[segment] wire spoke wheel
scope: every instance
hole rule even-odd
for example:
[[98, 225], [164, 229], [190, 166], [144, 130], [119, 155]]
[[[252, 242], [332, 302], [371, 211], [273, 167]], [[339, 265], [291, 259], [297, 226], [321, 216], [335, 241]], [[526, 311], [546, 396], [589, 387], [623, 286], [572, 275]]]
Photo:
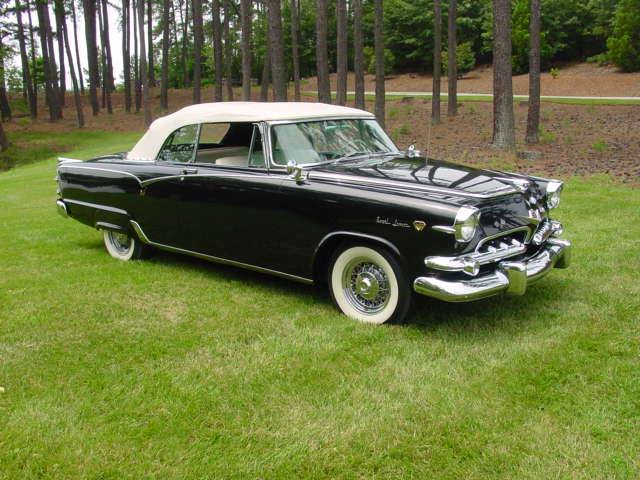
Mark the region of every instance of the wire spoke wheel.
[[345, 295], [352, 305], [359, 311], [366, 314], [372, 314], [381, 311], [388, 303], [390, 296], [389, 280], [385, 272], [381, 266], [365, 258], [356, 258], [349, 263], [344, 270], [342, 282]]

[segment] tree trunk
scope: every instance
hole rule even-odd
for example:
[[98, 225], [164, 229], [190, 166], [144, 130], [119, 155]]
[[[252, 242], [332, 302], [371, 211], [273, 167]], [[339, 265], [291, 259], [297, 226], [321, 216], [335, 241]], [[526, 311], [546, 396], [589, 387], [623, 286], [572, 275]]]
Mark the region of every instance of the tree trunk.
[[129, 0], [122, 0], [122, 22], [123, 26], [122, 31], [123, 59], [124, 94], [125, 110], [128, 114], [131, 110], [132, 103], [131, 88], [131, 67], [130, 62], [131, 58], [130, 53], [130, 21]]
[[271, 55], [271, 60], [272, 78], [274, 97], [274, 101], [287, 101], [287, 81], [286, 68], [284, 62], [284, 48], [281, 9], [281, 0], [268, 0], [269, 34], [272, 42]]
[[29, 26], [30, 46], [31, 68], [31, 74], [33, 85], [33, 94], [35, 109], [36, 118], [37, 117], [38, 93], [38, 84], [36, 66], [36, 46], [34, 36], [34, 30], [31, 11], [31, 8], [29, 0], [25, 0], [27, 12]]
[[291, 43], [293, 70], [294, 92], [294, 100], [298, 102], [301, 100], [300, 81], [300, 64], [299, 41], [300, 32], [299, 21], [299, 0], [291, 0]]
[[[147, 5], [147, 10], [148, 44], [148, 63], [149, 83], [150, 87], [155, 87], [154, 55], [153, 42], [153, 19], [152, 0], [148, 0]], [[202, 5], [201, 0], [200, 1], [200, 5]]]
[[106, 96], [108, 90], [105, 85], [107, 73], [104, 33], [104, 25], [102, 15], [102, 0], [97, 0], [97, 10], [98, 24], [100, 43], [100, 70], [101, 102], [101, 106], [104, 110], [106, 108], [107, 100]]
[[114, 86], [113, 69], [110, 42], [109, 24], [108, 13], [108, 5], [107, 0], [102, 0], [103, 20], [103, 24], [104, 32], [103, 36], [105, 55], [105, 72], [103, 76], [103, 88], [106, 92], [107, 107], [109, 115], [113, 113], [111, 96], [111, 92], [115, 90]]
[[266, 38], [265, 53], [263, 64], [263, 68], [261, 78], [261, 82], [260, 101], [265, 102], [269, 100], [268, 95], [269, 89], [269, 85], [271, 82], [271, 44], [270, 35], [267, 34]]
[[96, 29], [95, 0], [83, 0], [83, 5], [85, 22], [85, 34], [86, 40], [89, 71], [89, 92], [93, 115], [98, 115], [100, 108], [97, 93], [97, 87], [99, 79], [98, 64], [98, 55], [96, 41]]
[[30, 66], [26, 48], [26, 45], [22, 20], [22, 8], [19, 0], [15, 0], [15, 5], [17, 24], [17, 32], [20, 52], [21, 62], [23, 73], [25, 90], [27, 94], [27, 99], [32, 120], [37, 117], [37, 107], [33, 89]]
[[347, 98], [348, 50], [347, 14], [347, 9], [346, 0], [336, 0], [337, 36], [337, 58], [336, 62], [337, 66], [336, 103], [339, 105], [345, 105]]
[[242, 66], [242, 85], [243, 93], [242, 97], [244, 101], [251, 101], [251, 64], [252, 56], [251, 49], [251, 32], [252, 10], [252, 4], [251, 0], [240, 0], [241, 14], [241, 44]]
[[49, 106], [49, 113], [50, 121], [56, 121], [62, 117], [59, 100], [59, 93], [56, 80], [57, 72], [54, 55], [53, 43], [49, 19], [48, 0], [36, 0], [36, 7], [38, 15], [39, 26], [45, 77], [45, 85], [47, 101]]
[[457, 51], [457, 0], [449, 0], [448, 11], [448, 58], [447, 72], [448, 84], [448, 116], [457, 116]]
[[65, 106], [66, 84], [64, 37], [62, 33], [63, 25], [62, 25], [65, 21], [65, 15], [64, 4], [59, 0], [54, 0], [54, 12], [56, 23], [56, 32], [58, 47], [59, 71], [59, 79], [60, 101], [61, 108]]
[[183, 27], [182, 48], [183, 81], [185, 88], [191, 84], [190, 73], [187, 67], [187, 58], [189, 43], [188, 35], [189, 31], [189, 10], [190, 0], [184, 1], [185, 7]]
[[73, 57], [68, 38], [66, 23], [62, 22], [62, 32], [68, 61], [70, 77], [71, 77], [74, 93], [74, 101], [76, 109], [77, 119], [77, 124], [79, 128], [84, 127], [85, 123], [81, 96], [73, 62]]
[[220, 0], [212, 0], [212, 18], [213, 40], [214, 72], [214, 101], [218, 102], [223, 100], [223, 90], [222, 86], [223, 68], [222, 43], [222, 31], [220, 19]]
[[432, 104], [432, 124], [440, 124], [441, 89], [441, 64], [442, 36], [442, 21], [441, 0], [434, 0], [434, 23], [433, 27], [434, 33], [433, 70]]
[[231, 0], [225, 0], [224, 3], [224, 68], [225, 82], [227, 94], [227, 101], [233, 101], [234, 97], [232, 78], [233, 54], [233, 47], [230, 33], [231, 9]]
[[328, 28], [328, 23], [327, 0], [316, 0], [316, 51], [317, 73], [317, 78], [318, 100], [324, 103], [331, 103], [331, 89], [329, 75], [328, 46], [327, 42]]
[[364, 73], [363, 44], [362, 17], [362, 0], [353, 0], [353, 4], [354, 22], [353, 26], [354, 48], [354, 65], [355, 87], [355, 107], [361, 109], [365, 109], [365, 80]]
[[168, 69], [170, 33], [170, 27], [169, 23], [170, 19], [170, 12], [171, 0], [164, 0], [163, 7], [163, 28], [162, 51], [161, 81], [160, 104], [161, 108], [164, 110], [168, 110]]
[[203, 33], [202, 18], [202, 0], [192, 0], [192, 10], [194, 38], [193, 67], [193, 103], [196, 104], [201, 102], [201, 71], [202, 49], [202, 37]]
[[512, 74], [511, 57], [512, 53], [511, 30], [511, 0], [493, 0], [493, 30], [494, 34], [493, 45], [493, 136], [492, 145], [496, 148], [509, 151], [515, 149], [515, 125], [513, 105]]
[[530, 41], [529, 64], [529, 94], [528, 109], [527, 128], [525, 141], [529, 144], [534, 144], [539, 142], [540, 94], [540, 68], [541, 60], [540, 56], [541, 4], [540, 0], [530, 0]]
[[4, 57], [3, 55], [0, 55], [0, 114], [2, 121], [6, 121], [11, 119], [12, 114], [7, 94], [5, 78]]
[[2, 123], [0, 123], [0, 151], [6, 151], [9, 147], [9, 142], [5, 133]]
[[374, 10], [375, 14], [374, 29], [375, 70], [375, 114], [378, 121], [383, 128], [385, 127], [385, 75], [384, 47], [383, 24], [383, 0], [374, 0]]
[[80, 86], [81, 93], [84, 95], [85, 90], [84, 83], [82, 68], [82, 64], [80, 58], [79, 46], [78, 37], [77, 27], [76, 6], [75, 4], [76, 0], [71, 0], [72, 12], [72, 17], [74, 38], [75, 48], [76, 61], [78, 66], [78, 75]]
[[135, 112], [137, 113], [141, 110], [142, 96], [140, 77], [139, 59], [138, 36], [138, 12], [137, 3], [144, 0], [131, 0], [132, 4], [132, 11], [134, 39], [134, 94]]
[[142, 89], [144, 117], [145, 126], [150, 126], [152, 119], [151, 114], [150, 99], [149, 84], [147, 72], [144, 30], [144, 0], [139, 0], [137, 3], [139, 35], [140, 41], [140, 72]]

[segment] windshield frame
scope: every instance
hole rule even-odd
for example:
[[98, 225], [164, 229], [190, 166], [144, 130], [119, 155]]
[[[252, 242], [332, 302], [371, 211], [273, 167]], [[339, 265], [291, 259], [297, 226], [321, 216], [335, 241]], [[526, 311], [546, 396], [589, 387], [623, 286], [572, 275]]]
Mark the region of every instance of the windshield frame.
[[[296, 124], [314, 122], [347, 120], [363, 120], [378, 121], [374, 116], [360, 115], [356, 116], [317, 117], [311, 117], [306, 119], [294, 120], [286, 120], [270, 121], [266, 122], [268, 135], [262, 137], [267, 139], [269, 169], [282, 170], [286, 170], [287, 166], [275, 162], [273, 156], [273, 127], [281, 125], [292, 124]], [[306, 168], [329, 164], [340, 159], [332, 159], [314, 163], [306, 163], [298, 165], [303, 168]], [[378, 124], [385, 134], [395, 150], [388, 152], [389, 156], [401, 152], [386, 131], [382, 126]], [[378, 154], [383, 153], [378, 151]]]

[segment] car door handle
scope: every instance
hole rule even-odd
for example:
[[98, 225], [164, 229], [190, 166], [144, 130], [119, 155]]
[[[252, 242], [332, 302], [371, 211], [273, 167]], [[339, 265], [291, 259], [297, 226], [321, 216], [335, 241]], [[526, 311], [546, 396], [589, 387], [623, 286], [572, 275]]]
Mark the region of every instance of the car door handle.
[[193, 174], [197, 174], [198, 172], [198, 170], [194, 168], [186, 168], [182, 170], [182, 173], [186, 175]]

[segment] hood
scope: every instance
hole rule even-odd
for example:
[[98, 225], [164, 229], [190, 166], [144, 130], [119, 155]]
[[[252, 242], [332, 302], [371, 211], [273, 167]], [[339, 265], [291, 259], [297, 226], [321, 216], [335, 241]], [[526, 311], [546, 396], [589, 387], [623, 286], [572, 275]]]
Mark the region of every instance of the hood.
[[310, 179], [332, 181], [366, 188], [398, 191], [398, 193], [415, 194], [423, 193], [444, 197], [456, 197], [469, 199], [471, 203], [520, 192], [519, 184], [523, 180], [501, 173], [469, 167], [438, 160], [416, 157], [397, 157], [378, 158], [366, 160], [340, 162], [315, 168], [310, 173]]

